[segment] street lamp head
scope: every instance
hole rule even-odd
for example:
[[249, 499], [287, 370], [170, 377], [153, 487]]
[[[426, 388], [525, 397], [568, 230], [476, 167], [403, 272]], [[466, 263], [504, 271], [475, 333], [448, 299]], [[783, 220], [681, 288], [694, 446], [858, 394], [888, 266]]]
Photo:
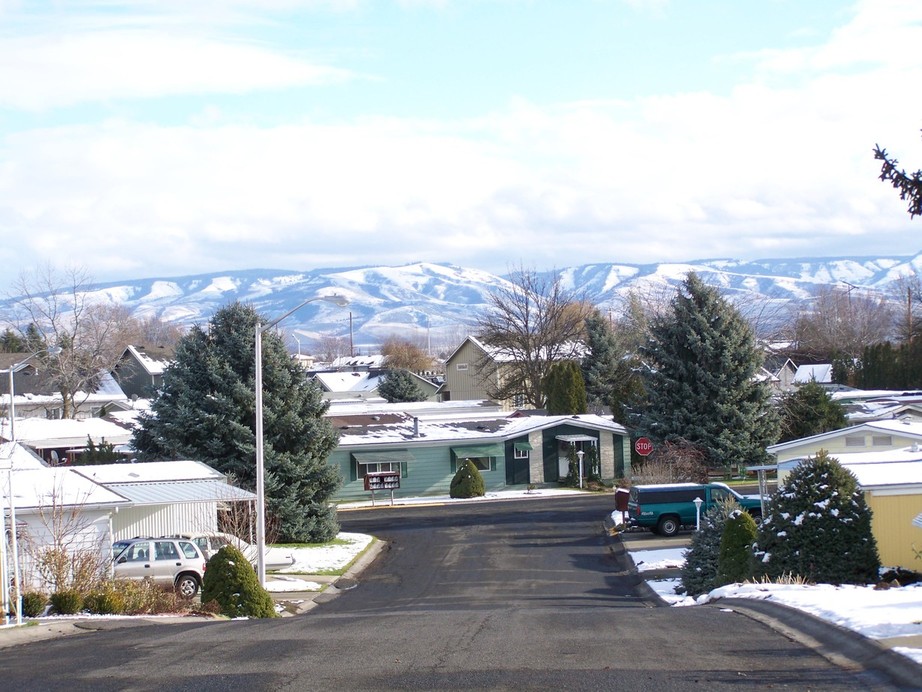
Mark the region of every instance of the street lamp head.
[[343, 295], [333, 294], [335, 295], [321, 297], [323, 298], [320, 299], [340, 307], [344, 307], [349, 304], [349, 299]]

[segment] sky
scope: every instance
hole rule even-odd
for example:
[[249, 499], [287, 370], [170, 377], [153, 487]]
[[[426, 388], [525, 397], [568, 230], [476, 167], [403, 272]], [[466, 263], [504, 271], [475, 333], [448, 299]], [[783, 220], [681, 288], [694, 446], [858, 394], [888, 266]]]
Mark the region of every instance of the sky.
[[50, 265], [83, 268], [96, 282], [262, 268], [307, 270], [441, 261], [502, 274], [517, 265], [546, 269], [600, 262], [647, 263], [701, 259], [916, 255], [922, 220], [910, 218], [896, 191], [881, 181], [872, 148], [880, 143], [909, 170], [922, 169], [922, 51], [922, 3], [914, 0], [391, 0], [0, 0], [0, 292], [17, 277]]

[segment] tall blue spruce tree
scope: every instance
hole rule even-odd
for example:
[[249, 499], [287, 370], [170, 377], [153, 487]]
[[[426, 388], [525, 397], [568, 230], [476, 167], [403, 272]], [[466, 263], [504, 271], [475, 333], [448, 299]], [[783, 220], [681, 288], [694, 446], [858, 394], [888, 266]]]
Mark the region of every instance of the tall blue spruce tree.
[[709, 467], [729, 469], [733, 466], [767, 462], [766, 446], [777, 441], [778, 418], [771, 404], [768, 386], [754, 377], [763, 360], [751, 328], [736, 308], [720, 296], [717, 290], [704, 284], [696, 274], [690, 273], [672, 302], [672, 311], [652, 320], [650, 338], [640, 351], [645, 367], [642, 373], [647, 401], [632, 417], [636, 434], [648, 436], [658, 441], [689, 443], [702, 451]]
[[[222, 473], [229, 474], [246, 489], [255, 489], [255, 328], [262, 321], [253, 307], [234, 302], [216, 313], [205, 330], [196, 325], [177, 345], [174, 362], [164, 374], [162, 389], [151, 403], [151, 414], [143, 415], [134, 437], [134, 446], [145, 460], [192, 459], [204, 462]], [[337, 432], [324, 416], [328, 406], [316, 385], [308, 379], [303, 369], [289, 358], [280, 335], [272, 331], [263, 334], [263, 358], [265, 489], [268, 512], [278, 520], [280, 539], [293, 542], [324, 542], [333, 538], [338, 531], [334, 508], [327, 502], [342, 482], [337, 469], [326, 462], [337, 443]]]

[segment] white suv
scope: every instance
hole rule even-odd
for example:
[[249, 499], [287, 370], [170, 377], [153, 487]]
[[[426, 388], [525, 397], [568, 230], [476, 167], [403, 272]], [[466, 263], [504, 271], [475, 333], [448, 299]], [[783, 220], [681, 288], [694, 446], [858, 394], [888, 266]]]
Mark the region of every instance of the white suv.
[[190, 540], [171, 538], [140, 538], [130, 540], [127, 545], [116, 557], [114, 563], [114, 574], [116, 578], [139, 579], [149, 578], [158, 583], [172, 584], [182, 597], [191, 599], [197, 594], [201, 586], [206, 566], [206, 560], [199, 548]]

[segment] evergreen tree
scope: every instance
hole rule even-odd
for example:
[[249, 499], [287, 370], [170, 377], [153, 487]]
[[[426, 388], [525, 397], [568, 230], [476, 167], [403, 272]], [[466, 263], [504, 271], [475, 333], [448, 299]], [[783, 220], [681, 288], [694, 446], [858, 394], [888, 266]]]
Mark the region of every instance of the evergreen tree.
[[701, 516], [700, 529], [693, 534], [681, 574], [681, 588], [688, 596], [697, 597], [723, 585], [719, 577], [719, 564], [721, 543], [725, 525], [731, 516], [742, 509], [736, 501], [731, 498], [730, 499], [716, 503]]
[[214, 602], [220, 607], [220, 612], [228, 617], [273, 618], [277, 616], [271, 594], [260, 585], [257, 575], [251, 564], [238, 548], [226, 544], [209, 561], [203, 580], [201, 598], [203, 604]]
[[855, 477], [824, 450], [820, 450], [817, 455], [802, 462], [793, 470], [773, 496], [759, 530], [756, 554], [756, 568], [758, 573], [773, 579], [789, 574], [799, 576], [810, 582], [837, 584], [865, 584], [876, 581], [880, 566], [875, 539], [871, 531], [871, 514]]
[[780, 403], [781, 434], [780, 441], [788, 441], [843, 428], [848, 424], [844, 409], [841, 404], [834, 400], [819, 383], [810, 382], [800, 386], [794, 391], [783, 396]]
[[770, 404], [770, 393], [766, 384], [753, 378], [763, 359], [751, 329], [736, 309], [720, 296], [717, 290], [704, 284], [694, 273], [690, 273], [672, 303], [671, 311], [652, 320], [650, 338], [640, 351], [647, 368], [643, 372], [647, 401], [632, 417], [638, 435], [646, 435], [658, 441], [688, 442], [703, 450], [708, 466], [729, 468], [734, 464], [767, 463], [766, 446], [777, 440], [777, 416]]
[[[140, 426], [134, 434], [134, 445], [144, 459], [195, 459], [235, 478], [244, 488], [255, 489], [255, 369], [254, 348], [255, 330], [260, 318], [253, 308], [236, 302], [215, 313], [206, 330], [196, 326], [176, 344], [175, 360], [164, 375], [162, 389], [152, 401], [150, 414], [140, 416]], [[263, 335], [263, 374], [265, 489], [268, 511], [279, 520], [281, 540], [296, 542], [327, 542], [338, 532], [334, 508], [327, 502], [342, 482], [337, 470], [326, 459], [337, 443], [337, 433], [324, 415], [328, 406], [316, 385], [307, 378], [304, 370], [290, 359], [280, 336], [271, 330]]]
[[387, 402], [392, 403], [424, 401], [426, 396], [410, 372], [404, 369], [392, 369], [387, 371], [382, 382], [378, 386], [378, 392]]
[[546, 410], [551, 415], [566, 415], [587, 413], [587, 393], [579, 365], [574, 361], [567, 360], [555, 363], [551, 366], [545, 379], [544, 388], [546, 395]]
[[618, 339], [609, 322], [598, 310], [594, 310], [585, 321], [587, 351], [580, 363], [587, 394], [587, 410], [598, 413], [608, 408], [616, 421], [624, 421], [627, 408], [638, 399], [643, 390], [638, 374], [637, 359], [618, 343]]

